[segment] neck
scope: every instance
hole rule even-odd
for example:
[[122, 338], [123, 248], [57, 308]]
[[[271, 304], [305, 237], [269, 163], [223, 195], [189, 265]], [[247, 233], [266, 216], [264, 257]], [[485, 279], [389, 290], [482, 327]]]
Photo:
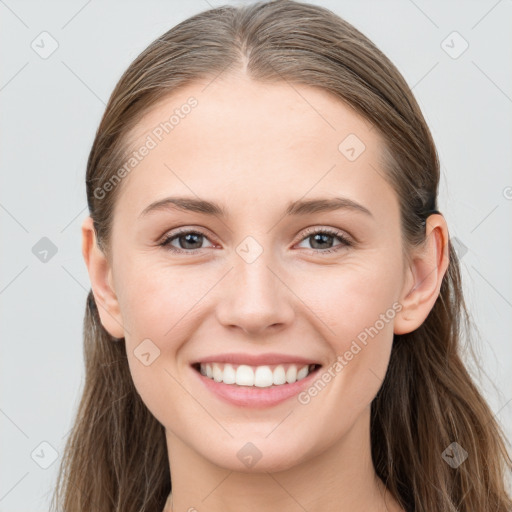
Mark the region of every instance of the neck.
[[369, 429], [369, 407], [368, 414], [364, 413], [342, 439], [313, 456], [306, 454], [297, 463], [286, 469], [277, 471], [256, 465], [248, 473], [219, 467], [185, 444], [167, 429], [166, 433], [173, 491], [166, 504], [164, 512], [178, 512], [190, 510], [207, 510], [211, 512], [259, 511], [278, 512], [294, 512], [299, 509], [317, 512], [402, 512], [402, 510], [375, 473], [371, 457]]

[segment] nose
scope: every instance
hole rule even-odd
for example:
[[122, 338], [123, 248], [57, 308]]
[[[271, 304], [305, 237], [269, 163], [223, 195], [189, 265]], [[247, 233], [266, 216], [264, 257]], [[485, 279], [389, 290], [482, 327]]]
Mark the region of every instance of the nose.
[[248, 263], [242, 259], [235, 260], [234, 266], [224, 280], [223, 288], [219, 291], [219, 301], [216, 308], [218, 321], [224, 326], [230, 329], [239, 329], [249, 336], [261, 335], [269, 331], [273, 332], [292, 323], [294, 316], [293, 300], [294, 296], [287, 286], [279, 271], [263, 252], [254, 262]]

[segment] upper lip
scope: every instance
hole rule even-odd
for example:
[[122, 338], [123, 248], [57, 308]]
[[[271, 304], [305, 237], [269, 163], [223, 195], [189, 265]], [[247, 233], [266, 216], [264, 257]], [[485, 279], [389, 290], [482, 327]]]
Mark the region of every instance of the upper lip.
[[271, 353], [255, 355], [251, 355], [246, 353], [229, 353], [225, 354], [218, 354], [202, 358], [191, 364], [207, 363], [211, 363], [215, 362], [219, 363], [242, 364], [252, 366], [273, 365], [286, 363], [307, 365], [314, 364], [321, 365], [321, 363], [313, 359], [293, 355], [289, 355], [276, 353]]

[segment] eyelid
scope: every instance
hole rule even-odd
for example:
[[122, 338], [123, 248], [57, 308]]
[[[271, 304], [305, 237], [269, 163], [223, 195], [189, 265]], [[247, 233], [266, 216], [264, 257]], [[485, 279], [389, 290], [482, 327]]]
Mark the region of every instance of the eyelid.
[[[295, 245], [318, 233], [325, 233], [340, 240], [340, 244], [332, 248], [328, 248], [323, 250], [319, 249], [305, 249], [316, 254], [324, 254], [339, 251], [335, 248], [341, 246], [346, 248], [351, 247], [357, 244], [357, 240], [352, 236], [338, 228], [316, 225], [312, 225], [301, 230], [300, 237], [293, 245]], [[158, 244], [171, 252], [191, 255], [202, 251], [207, 248], [191, 249], [183, 249], [171, 246], [171, 242], [185, 234], [194, 234], [201, 235], [214, 245], [219, 245], [214, 240], [210, 240], [211, 235], [207, 234], [205, 228], [197, 228], [192, 226], [179, 227], [174, 230], [168, 231], [159, 239]]]
[[163, 236], [159, 238], [157, 245], [169, 250], [170, 252], [194, 254], [201, 251], [207, 248], [195, 249], [183, 249], [171, 246], [171, 242], [183, 235], [190, 234], [195, 234], [203, 236], [206, 239], [214, 246], [220, 244], [210, 239], [213, 238], [202, 229], [204, 228], [185, 227], [183, 228], [178, 228], [175, 230], [167, 231]]
[[195, 227], [193, 224], [188, 226], [178, 227], [167, 230], [162, 236], [158, 238], [158, 243], [165, 242], [165, 241], [183, 234], [195, 233], [200, 234], [209, 239], [213, 243], [212, 239], [216, 239], [206, 228], [200, 227]]
[[[342, 235], [350, 240], [351, 242], [356, 243], [357, 241], [354, 237], [347, 232], [338, 228], [319, 225], [313, 225], [302, 229], [300, 233], [302, 237], [297, 239], [297, 242], [302, 241], [306, 236], [323, 230], [334, 233], [338, 236]], [[162, 242], [170, 238], [178, 235], [184, 233], [196, 232], [208, 238], [215, 238], [206, 228], [200, 227], [195, 228], [194, 224], [189, 226], [181, 227], [168, 230], [158, 239], [158, 242]]]
[[301, 238], [297, 241], [300, 242], [304, 240], [304, 239], [317, 233], [327, 233], [333, 236], [342, 238], [348, 243], [354, 245], [358, 242], [354, 237], [347, 232], [338, 228], [331, 227], [327, 226], [315, 225], [310, 227], [304, 228], [301, 232]]

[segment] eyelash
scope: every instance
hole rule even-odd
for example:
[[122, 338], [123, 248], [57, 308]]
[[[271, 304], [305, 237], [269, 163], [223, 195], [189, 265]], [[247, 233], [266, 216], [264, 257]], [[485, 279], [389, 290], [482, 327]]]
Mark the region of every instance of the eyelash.
[[[326, 234], [335, 238], [338, 238], [341, 243], [338, 245], [328, 249], [308, 249], [316, 254], [322, 254], [336, 252], [345, 247], [350, 247], [354, 245], [342, 232], [328, 228], [308, 228], [299, 242], [299, 243], [312, 236], [318, 234]], [[182, 249], [171, 246], [170, 243], [181, 236], [188, 234], [200, 235], [208, 239], [207, 235], [200, 231], [184, 229], [166, 236], [164, 239], [159, 245], [174, 253], [180, 254], [195, 254], [203, 249]]]

